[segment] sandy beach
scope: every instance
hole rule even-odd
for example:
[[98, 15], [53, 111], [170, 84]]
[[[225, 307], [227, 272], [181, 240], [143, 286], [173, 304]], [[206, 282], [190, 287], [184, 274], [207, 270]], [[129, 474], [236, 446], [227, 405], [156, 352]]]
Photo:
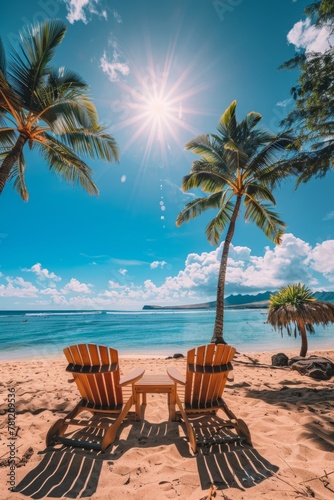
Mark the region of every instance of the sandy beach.
[[[271, 353], [239, 353], [234, 361], [234, 381], [228, 382], [224, 396], [231, 409], [249, 425], [254, 445], [221, 444], [200, 448], [196, 456], [192, 454], [181, 423], [168, 421], [166, 394], [148, 394], [146, 407], [140, 423], [127, 418], [114, 445], [104, 455], [78, 449], [64, 449], [61, 445], [47, 449], [45, 445], [45, 436], [52, 423], [73, 408], [80, 398], [76, 385], [68, 383], [69, 374], [65, 372], [66, 358], [2, 363], [0, 384], [2, 392], [0, 442], [0, 499], [47, 498], [86, 498], [95, 500], [134, 499], [183, 499], [198, 500], [214, 498], [237, 499], [334, 498], [334, 377], [329, 381], [316, 381], [288, 368], [271, 368]], [[175, 365], [184, 374], [185, 359], [146, 358], [120, 357], [121, 374], [126, 374], [136, 367], [145, 367], [146, 374], [163, 373], [167, 366]], [[15, 439], [8, 434], [8, 401], [15, 401]], [[8, 463], [10, 445], [14, 443], [16, 466], [12, 476]], [[319, 354], [334, 360], [334, 351], [310, 351], [308, 355]], [[11, 492], [7, 481], [15, 477], [17, 491]], [[299, 352], [288, 352], [289, 357]]]

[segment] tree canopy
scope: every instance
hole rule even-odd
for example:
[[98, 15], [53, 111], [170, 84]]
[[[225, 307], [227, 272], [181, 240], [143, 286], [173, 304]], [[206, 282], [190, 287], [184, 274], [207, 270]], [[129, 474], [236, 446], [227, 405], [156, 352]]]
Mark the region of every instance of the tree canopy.
[[52, 62], [57, 46], [62, 42], [67, 28], [61, 20], [51, 20], [24, 30], [21, 34], [21, 42], [18, 49], [11, 47], [9, 61], [0, 38], [0, 161], [0, 195], [8, 180], [14, 180], [14, 186], [24, 200], [28, 200], [28, 192], [25, 181], [26, 161], [23, 151], [26, 145], [31, 149], [37, 149], [50, 168], [69, 182], [80, 185], [90, 194], [98, 194], [98, 189], [92, 180], [93, 170], [84, 162], [83, 157], [110, 161], [118, 159], [118, 148], [115, 140], [99, 122], [97, 111], [88, 92], [89, 88], [82, 78], [73, 71], [65, 68], [52, 66]]
[[311, 18], [315, 27], [323, 30], [327, 37], [328, 47], [321, 52], [300, 52], [293, 58], [283, 64], [280, 69], [300, 69], [300, 75], [296, 84], [292, 87], [291, 92], [294, 102], [294, 107], [282, 122], [283, 126], [289, 128], [293, 126], [297, 137], [295, 144], [300, 150], [291, 160], [299, 172], [297, 184], [308, 181], [313, 177], [324, 177], [333, 166], [334, 155], [334, 51], [330, 43], [334, 28], [334, 5], [332, 0], [322, 0], [311, 4], [305, 10], [305, 14]]

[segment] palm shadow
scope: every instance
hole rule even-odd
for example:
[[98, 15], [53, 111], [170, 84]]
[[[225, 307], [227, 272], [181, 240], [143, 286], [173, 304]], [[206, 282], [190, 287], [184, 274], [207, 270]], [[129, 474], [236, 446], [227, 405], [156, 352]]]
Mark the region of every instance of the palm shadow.
[[312, 415], [312, 422], [308, 422], [301, 424], [306, 429], [303, 433], [303, 437], [313, 440], [319, 448], [325, 451], [332, 451], [334, 444], [333, 426], [334, 426], [333, 414], [334, 402], [334, 396], [332, 386], [320, 388], [306, 386], [304, 381], [295, 387], [289, 387], [289, 381], [283, 380], [281, 389], [247, 390], [247, 397], [262, 400], [268, 404], [278, 406], [283, 410], [290, 411], [292, 408], [297, 410], [299, 414], [307, 413]]

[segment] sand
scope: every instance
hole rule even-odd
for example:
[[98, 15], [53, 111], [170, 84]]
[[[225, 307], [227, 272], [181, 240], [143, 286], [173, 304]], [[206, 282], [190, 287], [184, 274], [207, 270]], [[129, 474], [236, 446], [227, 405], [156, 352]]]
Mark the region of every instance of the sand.
[[[179, 498], [193, 500], [216, 498], [231, 499], [290, 499], [301, 498], [334, 499], [334, 377], [329, 381], [316, 381], [288, 368], [271, 368], [271, 353], [240, 354], [234, 361], [234, 381], [228, 382], [224, 394], [225, 400], [238, 417], [246, 421], [251, 431], [253, 446], [234, 444], [218, 444], [211, 447], [201, 447], [197, 455], [193, 455], [188, 444], [183, 427], [179, 422], [169, 422], [166, 394], [148, 394], [142, 421], [136, 422], [127, 418], [114, 445], [103, 455], [93, 451], [65, 448], [59, 445], [51, 449], [45, 448], [45, 436], [52, 423], [73, 408], [80, 398], [75, 384], [68, 383], [69, 376], [65, 371], [66, 359], [39, 360], [2, 363], [0, 383], [1, 393], [0, 448], [0, 499], [47, 498], [85, 498], [99, 500], [145, 499], [150, 500]], [[126, 374], [136, 367], [145, 367], [147, 374], [164, 373], [167, 366], [175, 365], [181, 372], [185, 371], [185, 359], [146, 358], [140, 359], [120, 357], [121, 373]], [[312, 352], [307, 354], [320, 354], [334, 360], [334, 351]], [[8, 462], [10, 451], [17, 466], [10, 468]], [[10, 480], [14, 481], [18, 491], [9, 492]], [[15, 408], [15, 412], [6, 413], [7, 407]], [[8, 404], [15, 400], [15, 407]], [[299, 354], [293, 351], [289, 356]]]

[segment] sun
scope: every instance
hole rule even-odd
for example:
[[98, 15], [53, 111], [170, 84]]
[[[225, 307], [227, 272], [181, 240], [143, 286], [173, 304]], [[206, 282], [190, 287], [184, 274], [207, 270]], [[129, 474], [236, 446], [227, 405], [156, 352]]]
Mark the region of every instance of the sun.
[[119, 113], [121, 118], [112, 129], [113, 133], [123, 129], [127, 129], [128, 134], [123, 153], [130, 149], [135, 142], [141, 142], [139, 147], [142, 151], [141, 164], [146, 164], [154, 150], [155, 154], [158, 148], [160, 157], [163, 164], [167, 163], [173, 142], [177, 143], [178, 149], [183, 149], [184, 145], [182, 141], [180, 131], [187, 130], [191, 138], [201, 133], [191, 124], [193, 115], [202, 114], [200, 110], [192, 105], [188, 105], [188, 101], [197, 94], [206, 89], [206, 85], [193, 85], [194, 78], [192, 71], [196, 65], [194, 62], [183, 68], [181, 74], [176, 75], [173, 66], [173, 50], [167, 57], [163, 64], [154, 65], [152, 54], [148, 52], [146, 67], [133, 65], [131, 69], [131, 80], [118, 82], [121, 95], [120, 99], [113, 102], [113, 110]]
[[162, 99], [158, 98], [153, 98], [149, 100], [148, 99], [147, 106], [149, 115], [151, 116], [153, 120], [162, 120], [167, 119], [170, 111], [170, 107], [166, 101]]

